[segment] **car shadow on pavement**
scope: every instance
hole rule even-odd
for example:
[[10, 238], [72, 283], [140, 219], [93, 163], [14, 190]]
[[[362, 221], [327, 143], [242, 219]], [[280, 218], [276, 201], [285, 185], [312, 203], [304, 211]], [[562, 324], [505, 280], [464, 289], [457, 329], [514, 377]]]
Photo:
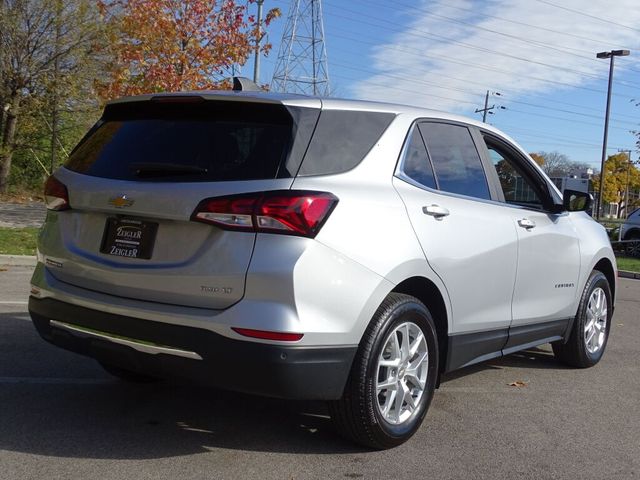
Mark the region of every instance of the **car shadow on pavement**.
[[13, 451], [45, 456], [104, 459], [150, 459], [190, 455], [216, 449], [302, 454], [326, 454], [362, 452], [366, 450], [339, 437], [334, 430], [324, 402], [298, 402], [263, 398], [192, 385], [177, 381], [167, 381], [149, 384], [131, 384], [120, 381], [104, 372], [95, 361], [57, 348], [46, 343], [36, 333], [25, 312], [1, 312], [0, 317], [0, 450]]
[[550, 345], [545, 346], [537, 347], [511, 354], [491, 362], [490, 365], [501, 367], [513, 367], [531, 369], [560, 370], [566, 370], [571, 368], [555, 358]]
[[[169, 381], [142, 385], [124, 383], [106, 374], [93, 361], [51, 346], [39, 338], [24, 312], [0, 313], [0, 450], [23, 452], [38, 455], [69, 458], [118, 459], [155, 459], [197, 454], [217, 449], [300, 454], [338, 454], [363, 452], [367, 450], [339, 437], [334, 430], [324, 402], [297, 402], [263, 398]], [[549, 352], [535, 349], [461, 370], [446, 376], [445, 381], [482, 370], [508, 367], [539, 368], [562, 368]]]
[[167, 383], [148, 385], [129, 385], [106, 378], [102, 381], [83, 379], [74, 385], [72, 378], [51, 385], [40, 381], [0, 385], [0, 401], [3, 406], [0, 421], [0, 449], [47, 456], [104, 459], [149, 459], [188, 455], [217, 449], [304, 454], [360, 453], [365, 450], [337, 436], [323, 404], [285, 401], [255, 397], [201, 387]]

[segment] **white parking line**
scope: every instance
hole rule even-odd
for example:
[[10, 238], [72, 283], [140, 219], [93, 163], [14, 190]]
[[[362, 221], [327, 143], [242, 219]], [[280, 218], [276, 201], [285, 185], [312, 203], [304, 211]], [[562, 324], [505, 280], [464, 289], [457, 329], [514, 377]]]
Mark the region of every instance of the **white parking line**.
[[29, 303], [26, 301], [0, 301], [0, 305], [26, 305]]

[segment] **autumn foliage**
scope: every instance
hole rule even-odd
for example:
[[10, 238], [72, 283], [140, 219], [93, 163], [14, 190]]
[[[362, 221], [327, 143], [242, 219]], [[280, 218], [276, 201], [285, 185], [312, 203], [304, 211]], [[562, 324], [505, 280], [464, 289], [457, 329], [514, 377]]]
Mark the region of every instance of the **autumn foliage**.
[[[626, 153], [618, 153], [608, 157], [605, 163], [605, 171], [603, 201], [609, 203], [618, 203], [618, 211], [622, 213], [624, 202], [626, 198], [626, 192], [628, 187], [632, 192], [640, 189], [640, 172], [634, 163], [630, 163], [630, 159]], [[593, 184], [595, 191], [599, 191], [600, 179], [600, 175], [594, 175], [593, 180]]]
[[[259, 29], [256, 18], [248, 13], [248, 9], [255, 0], [239, 5], [233, 0], [99, 0], [99, 7], [108, 25], [112, 40], [107, 48], [111, 50], [105, 53], [110, 59], [106, 77], [98, 81], [97, 89], [102, 98], [109, 99], [121, 96], [166, 91], [200, 90], [216, 88], [231, 76], [232, 65], [243, 65], [249, 56], [255, 52], [255, 44]], [[264, 27], [281, 14], [277, 8], [268, 11], [263, 22]], [[262, 44], [260, 48], [262, 54], [268, 53], [270, 44]]]

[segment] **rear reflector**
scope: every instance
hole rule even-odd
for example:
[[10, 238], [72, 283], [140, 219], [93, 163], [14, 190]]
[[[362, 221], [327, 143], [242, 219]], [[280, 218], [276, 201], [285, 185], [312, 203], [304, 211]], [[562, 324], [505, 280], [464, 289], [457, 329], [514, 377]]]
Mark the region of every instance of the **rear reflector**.
[[303, 338], [303, 334], [295, 333], [276, 332], [259, 330], [239, 328], [232, 327], [232, 330], [239, 334], [244, 336], [249, 337], [267, 340], [286, 341], [291, 342], [298, 341]]
[[46, 181], [44, 189], [45, 201], [47, 209], [58, 211], [70, 209], [68, 193], [66, 186], [55, 177], [52, 174]]
[[303, 236], [313, 238], [318, 232], [339, 200], [331, 193], [321, 192], [286, 190], [260, 193], [246, 194], [205, 199], [198, 206], [192, 215], [191, 220], [212, 224], [224, 229], [257, 232], [277, 233]]

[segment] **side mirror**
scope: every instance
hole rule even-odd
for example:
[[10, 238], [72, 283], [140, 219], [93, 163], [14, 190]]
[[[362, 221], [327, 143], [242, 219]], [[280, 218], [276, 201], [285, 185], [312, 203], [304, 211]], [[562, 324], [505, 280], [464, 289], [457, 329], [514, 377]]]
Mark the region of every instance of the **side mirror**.
[[586, 192], [571, 190], [564, 190], [563, 195], [563, 207], [565, 211], [573, 212], [578, 211], [586, 211], [590, 210], [593, 200], [593, 196]]

